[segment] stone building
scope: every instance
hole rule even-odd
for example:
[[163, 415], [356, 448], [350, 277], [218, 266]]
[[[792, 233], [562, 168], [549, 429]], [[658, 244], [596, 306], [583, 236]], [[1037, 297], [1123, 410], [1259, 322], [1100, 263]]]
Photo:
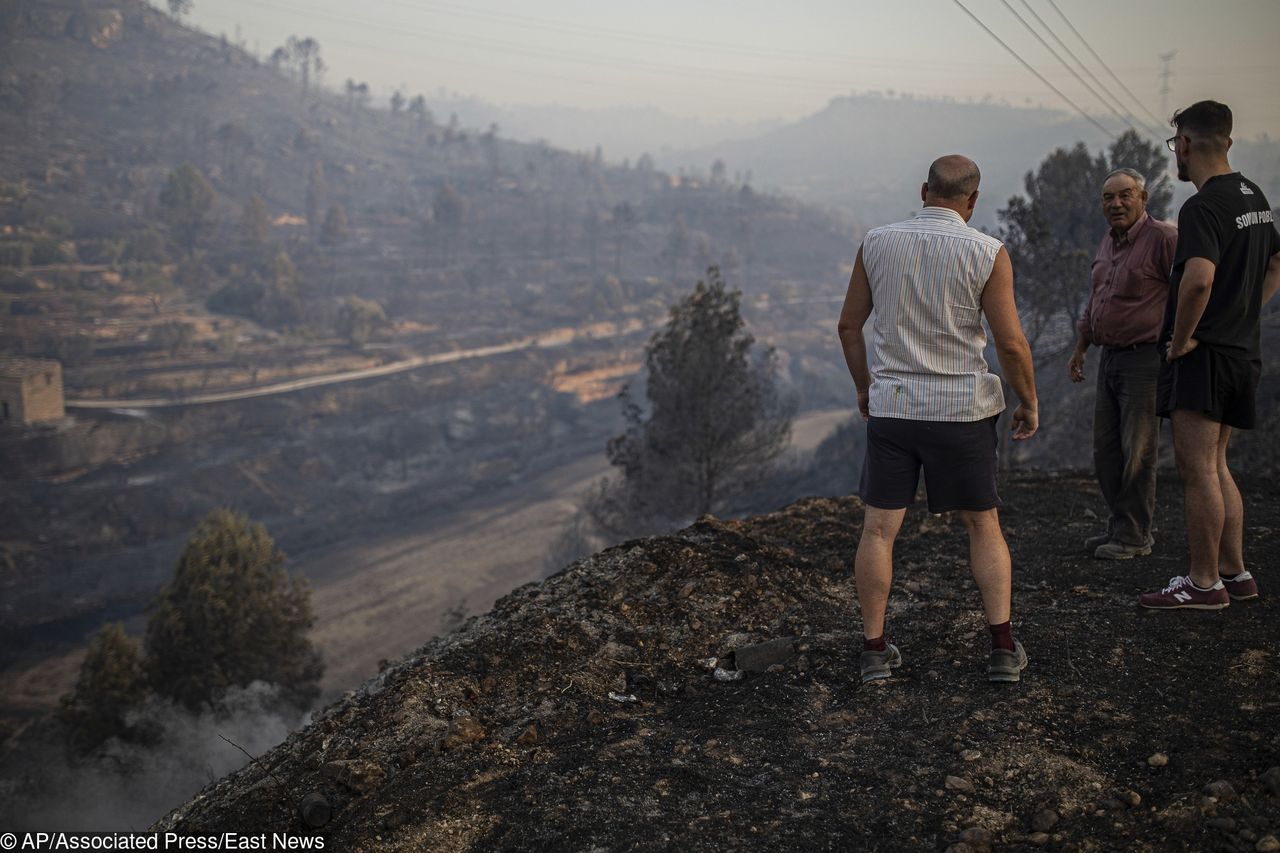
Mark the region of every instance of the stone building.
[[61, 363], [56, 360], [0, 356], [0, 425], [22, 426], [60, 420], [65, 417]]

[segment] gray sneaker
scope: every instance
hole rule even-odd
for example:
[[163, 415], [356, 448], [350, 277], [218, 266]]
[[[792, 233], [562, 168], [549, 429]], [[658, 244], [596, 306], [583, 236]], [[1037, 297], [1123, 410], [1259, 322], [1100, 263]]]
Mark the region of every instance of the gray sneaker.
[[1021, 674], [1028, 664], [1028, 657], [1020, 641], [1014, 640], [1015, 651], [999, 649], [993, 649], [990, 654], [988, 666], [988, 680], [992, 682], [1015, 683], [1020, 681]]
[[891, 669], [901, 665], [902, 659], [899, 649], [894, 645], [889, 643], [884, 651], [862, 651], [860, 658], [861, 680], [864, 684], [890, 678], [892, 674]]
[[1107, 544], [1111, 541], [1111, 536], [1109, 532], [1104, 533], [1087, 538], [1084, 543], [1084, 547], [1085, 551], [1092, 553], [1100, 546]]
[[1152, 541], [1142, 545], [1131, 545], [1115, 541], [1110, 541], [1096, 548], [1093, 553], [1094, 558], [1108, 560], [1124, 560], [1151, 554], [1152, 550]]

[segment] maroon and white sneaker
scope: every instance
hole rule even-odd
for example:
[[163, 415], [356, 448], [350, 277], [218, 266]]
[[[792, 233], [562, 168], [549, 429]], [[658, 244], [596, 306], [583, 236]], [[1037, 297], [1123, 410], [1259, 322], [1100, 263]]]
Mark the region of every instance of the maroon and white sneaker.
[[1139, 598], [1140, 606], [1151, 609], [1190, 609], [1217, 610], [1230, 606], [1230, 597], [1222, 580], [1217, 580], [1211, 589], [1200, 589], [1193, 584], [1189, 576], [1173, 577], [1162, 591], [1141, 594]]
[[1257, 598], [1259, 594], [1257, 583], [1248, 570], [1245, 570], [1232, 577], [1220, 575], [1219, 579], [1232, 600], [1247, 600]]

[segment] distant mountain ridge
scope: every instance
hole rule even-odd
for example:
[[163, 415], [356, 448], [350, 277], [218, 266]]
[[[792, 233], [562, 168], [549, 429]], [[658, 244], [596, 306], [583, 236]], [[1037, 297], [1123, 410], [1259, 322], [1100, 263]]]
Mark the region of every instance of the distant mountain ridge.
[[544, 140], [553, 146], [573, 151], [592, 151], [599, 145], [605, 159], [612, 163], [637, 160], [647, 153], [656, 159], [660, 167], [678, 164], [674, 152], [719, 144], [725, 140], [752, 138], [781, 127], [786, 123], [780, 119], [749, 121], [711, 120], [678, 116], [652, 105], [590, 108], [554, 104], [532, 105], [525, 104], [497, 105], [479, 98], [453, 95], [427, 96], [428, 105], [441, 120], [455, 114], [464, 127], [486, 127], [495, 122], [505, 137], [523, 141]]
[[709, 163], [721, 158], [731, 170], [750, 169], [759, 184], [848, 212], [862, 228], [905, 216], [917, 206], [916, 191], [931, 161], [944, 153], [962, 153], [972, 157], [983, 171], [983, 197], [974, 220], [976, 226], [994, 225], [996, 208], [1004, 206], [1010, 196], [1021, 191], [1023, 177], [1054, 148], [1082, 141], [1095, 150], [1110, 142], [1086, 122], [1049, 109], [1016, 107], [1000, 102], [970, 102], [899, 95], [855, 94], [835, 98], [817, 114], [754, 138], [722, 143], [680, 154], [680, 163]]
[[[981, 199], [972, 224], [990, 230], [997, 224], [996, 213], [1014, 194], [1022, 194], [1026, 172], [1033, 171], [1052, 150], [1083, 142], [1095, 153], [1112, 142], [1084, 119], [1042, 107], [1018, 107], [995, 101], [962, 101], [869, 93], [837, 97], [816, 114], [760, 135], [669, 154], [659, 164], [664, 168], [691, 167], [705, 169], [718, 158], [732, 171], [750, 171], [760, 187], [793, 195], [808, 202], [825, 205], [851, 217], [860, 229], [906, 217], [917, 205], [917, 189], [933, 159], [945, 153], [962, 153], [974, 158], [983, 172]], [[1280, 142], [1265, 137], [1235, 140], [1231, 163], [1261, 184], [1274, 204], [1280, 195]], [[1174, 212], [1195, 189], [1186, 183], [1175, 185]]]

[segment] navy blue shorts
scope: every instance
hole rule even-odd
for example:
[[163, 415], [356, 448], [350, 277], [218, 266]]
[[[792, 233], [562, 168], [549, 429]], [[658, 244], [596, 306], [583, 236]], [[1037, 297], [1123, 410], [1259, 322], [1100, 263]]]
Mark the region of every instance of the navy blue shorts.
[[914, 504], [920, 471], [924, 470], [929, 510], [938, 513], [955, 510], [984, 511], [1001, 505], [997, 490], [997, 417], [970, 422], [923, 421], [872, 416], [867, 425], [867, 442], [859, 493], [865, 504], [882, 509], [902, 509]]

